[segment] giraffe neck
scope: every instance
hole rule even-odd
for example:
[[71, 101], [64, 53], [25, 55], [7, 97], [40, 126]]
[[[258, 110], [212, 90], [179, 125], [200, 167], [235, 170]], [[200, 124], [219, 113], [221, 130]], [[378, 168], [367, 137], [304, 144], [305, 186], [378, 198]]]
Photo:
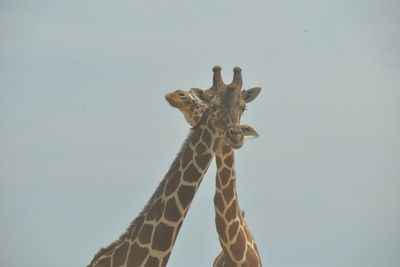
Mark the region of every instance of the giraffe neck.
[[236, 177], [234, 165], [234, 152], [232, 148], [226, 145], [220, 144], [215, 152], [217, 166], [216, 189], [214, 199], [215, 213], [216, 215], [215, 220], [220, 242], [223, 251], [218, 255], [214, 262], [214, 267], [227, 266], [262, 266], [255, 241], [249, 229], [244, 220], [242, 211], [241, 211], [237, 197], [236, 184]]
[[213, 158], [212, 147], [214, 141], [211, 132], [206, 128], [207, 123], [202, 123], [197, 127], [192, 129], [190, 134], [164, 178], [143, 210], [131, 224], [127, 231], [115, 242], [106, 248], [99, 251], [89, 266], [90, 267], [101, 267], [124, 266], [130, 267], [143, 266], [166, 266], [176, 238], [196, 192], [209, 165]]

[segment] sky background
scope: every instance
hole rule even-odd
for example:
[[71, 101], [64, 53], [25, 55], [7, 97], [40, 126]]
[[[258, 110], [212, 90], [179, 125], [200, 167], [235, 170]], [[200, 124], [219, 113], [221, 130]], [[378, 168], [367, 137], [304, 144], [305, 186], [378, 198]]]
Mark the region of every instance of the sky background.
[[[240, 205], [246, 212], [246, 220], [256, 239], [264, 266], [277, 267], [400, 267], [400, 26], [400, 3], [396, 1], [311, 1], [98, 1], [35, 1], [1, 0], [0, 8], [0, 265], [10, 267], [35, 266], [86, 266], [98, 250], [116, 239], [139, 213], [165, 174], [189, 131], [189, 126], [178, 111], [168, 106], [163, 95], [176, 89], [207, 88], [211, 85], [213, 65], [222, 65], [224, 81], [230, 82], [234, 65], [243, 68], [244, 88], [260, 86], [263, 90], [242, 117], [242, 123], [252, 125], [259, 133], [261, 138], [247, 141], [236, 153], [237, 183]], [[168, 266], [210, 266], [220, 250], [214, 223], [213, 203], [215, 168], [213, 163], [205, 177], [181, 230]]]

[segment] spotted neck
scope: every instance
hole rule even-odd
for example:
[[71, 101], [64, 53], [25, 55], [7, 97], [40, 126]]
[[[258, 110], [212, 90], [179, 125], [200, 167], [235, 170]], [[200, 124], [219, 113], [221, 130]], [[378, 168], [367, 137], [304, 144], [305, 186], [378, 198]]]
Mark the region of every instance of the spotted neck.
[[[243, 218], [243, 214], [240, 209], [237, 197], [236, 188], [236, 180], [234, 166], [234, 151], [228, 146], [223, 144], [222, 138], [217, 138], [213, 150], [216, 156], [217, 166], [216, 192], [214, 197], [216, 217], [216, 225], [222, 249], [222, 251], [214, 261], [214, 267], [233, 266], [261, 266], [260, 259], [255, 242], [249, 229], [245, 223]], [[190, 92], [179, 90], [166, 95], [166, 98], [170, 105], [179, 109], [183, 114], [187, 122], [193, 126], [189, 118], [193, 118], [193, 112], [196, 111], [200, 114], [205, 113], [203, 107], [199, 107], [200, 100], [192, 97]], [[186, 101], [190, 99], [193, 101]]]
[[164, 178], [143, 210], [133, 222], [124, 234], [115, 242], [98, 252], [88, 267], [105, 267], [124, 266], [128, 267], [145, 266], [166, 266], [177, 236], [186, 215], [197, 190], [208, 167], [213, 157], [212, 148], [214, 139], [211, 133], [207, 128], [207, 122], [201, 122], [199, 126], [191, 130], [190, 134]]
[[236, 184], [236, 177], [234, 165], [234, 152], [232, 148], [221, 143], [217, 147], [215, 152], [217, 168], [216, 183], [216, 191], [214, 199], [215, 212], [216, 214], [215, 221], [220, 243], [223, 250], [217, 257], [214, 262], [214, 267], [233, 266], [249, 266], [253, 267], [262, 266], [260, 258], [255, 241], [249, 229], [244, 220], [242, 211], [241, 211], [237, 197]]

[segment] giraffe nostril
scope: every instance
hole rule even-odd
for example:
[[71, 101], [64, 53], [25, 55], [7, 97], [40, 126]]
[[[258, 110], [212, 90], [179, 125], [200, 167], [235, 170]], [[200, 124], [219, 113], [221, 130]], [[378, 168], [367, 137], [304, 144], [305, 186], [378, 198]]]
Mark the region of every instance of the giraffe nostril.
[[234, 127], [230, 128], [229, 128], [228, 132], [229, 136], [234, 137], [236, 137], [242, 135], [243, 131], [242, 133], [242, 129]]

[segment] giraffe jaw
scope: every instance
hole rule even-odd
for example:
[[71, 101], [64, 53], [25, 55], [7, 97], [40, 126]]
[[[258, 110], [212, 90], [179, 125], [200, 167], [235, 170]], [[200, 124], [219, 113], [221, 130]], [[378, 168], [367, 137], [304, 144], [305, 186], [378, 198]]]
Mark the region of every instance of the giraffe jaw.
[[234, 137], [227, 137], [228, 142], [230, 146], [234, 149], [238, 149], [242, 147], [244, 142], [244, 136], [242, 135]]

